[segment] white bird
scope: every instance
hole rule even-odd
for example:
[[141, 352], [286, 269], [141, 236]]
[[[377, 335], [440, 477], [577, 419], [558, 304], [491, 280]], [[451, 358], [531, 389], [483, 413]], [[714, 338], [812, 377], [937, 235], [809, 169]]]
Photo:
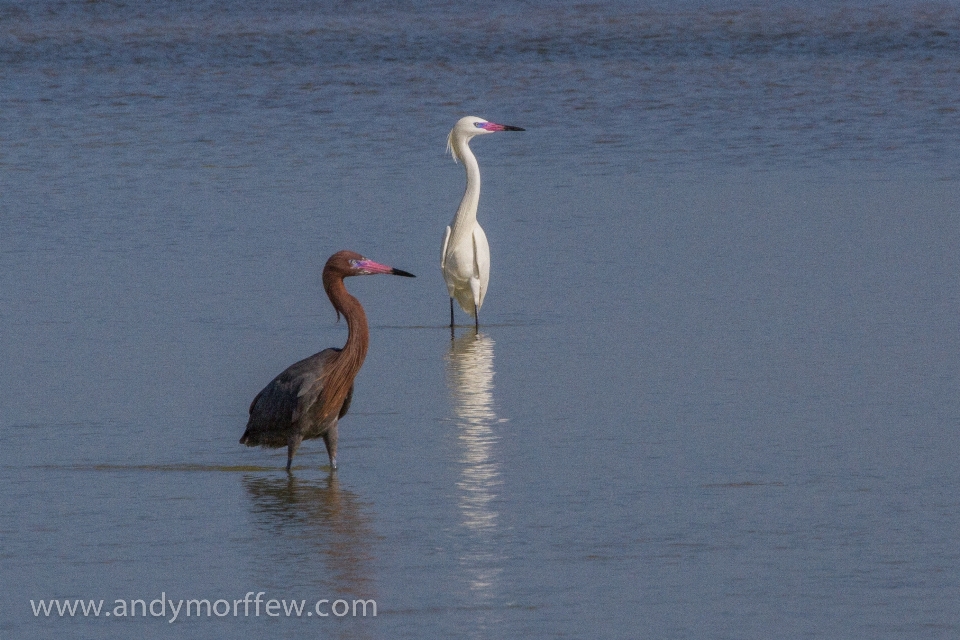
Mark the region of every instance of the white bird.
[[479, 312], [486, 294], [489, 280], [490, 254], [487, 239], [476, 219], [480, 192], [480, 173], [477, 161], [469, 146], [469, 142], [474, 136], [502, 131], [524, 131], [524, 128], [497, 124], [477, 117], [469, 116], [460, 119], [448, 135], [447, 149], [455, 160], [463, 163], [466, 171], [466, 189], [453, 220], [446, 230], [442, 248], [441, 267], [450, 298], [451, 334], [454, 328], [454, 313], [453, 302], [455, 298], [463, 310], [475, 318], [475, 329], [479, 331]]

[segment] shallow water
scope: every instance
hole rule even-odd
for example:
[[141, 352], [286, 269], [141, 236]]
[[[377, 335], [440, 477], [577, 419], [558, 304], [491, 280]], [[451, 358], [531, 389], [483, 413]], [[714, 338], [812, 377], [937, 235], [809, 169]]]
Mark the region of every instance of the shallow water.
[[[352, 638], [488, 637], [953, 638], [960, 629], [958, 527], [958, 204], [957, 47], [960, 13], [954, 4], [704, 5], [511, 3], [465, 15], [455, 4], [150, 3], [0, 3], [0, 425], [6, 440], [0, 454], [0, 638], [220, 637], [245, 633]], [[368, 310], [372, 344], [341, 431], [340, 472], [331, 478], [321, 443], [305, 443], [288, 478], [284, 452], [238, 446], [250, 398], [284, 366], [346, 338], [318, 282], [324, 259], [343, 247], [412, 272], [419, 278], [356, 278], [347, 284]], [[474, 141], [484, 178], [480, 215], [494, 255], [479, 337], [464, 323], [450, 341], [445, 290], [437, 267], [441, 235], [463, 191], [463, 170], [442, 155], [446, 132], [465, 113], [527, 128]], [[48, 616], [32, 614], [31, 599], [126, 600], [239, 600], [248, 592], [285, 600], [376, 600], [377, 616], [229, 615]]]

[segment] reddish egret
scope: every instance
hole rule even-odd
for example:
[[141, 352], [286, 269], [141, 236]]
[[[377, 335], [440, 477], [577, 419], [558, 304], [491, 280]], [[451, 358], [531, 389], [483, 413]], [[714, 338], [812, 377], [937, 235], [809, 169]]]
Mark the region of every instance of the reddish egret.
[[351, 251], [340, 251], [329, 258], [324, 268], [322, 278], [324, 288], [339, 317], [343, 314], [348, 327], [348, 337], [343, 349], [329, 348], [292, 365], [271, 381], [254, 399], [249, 409], [250, 417], [240, 443], [249, 446], [288, 447], [287, 472], [291, 470], [292, 459], [302, 440], [322, 437], [328, 453], [331, 470], [336, 470], [337, 423], [347, 413], [352, 397], [354, 380], [364, 361], [369, 345], [369, 332], [364, 310], [359, 301], [348, 293], [343, 279], [350, 276], [382, 274], [416, 277], [412, 274], [377, 263]]
[[475, 330], [479, 331], [479, 312], [486, 294], [489, 279], [490, 259], [489, 247], [485, 234], [476, 219], [480, 192], [480, 173], [477, 161], [469, 146], [469, 142], [474, 136], [502, 131], [525, 131], [519, 127], [500, 125], [473, 116], [461, 118], [448, 135], [448, 148], [455, 161], [460, 160], [465, 166], [467, 183], [464, 195], [451, 224], [446, 230], [442, 248], [441, 267], [450, 298], [451, 334], [454, 327], [454, 298], [462, 309], [475, 318]]

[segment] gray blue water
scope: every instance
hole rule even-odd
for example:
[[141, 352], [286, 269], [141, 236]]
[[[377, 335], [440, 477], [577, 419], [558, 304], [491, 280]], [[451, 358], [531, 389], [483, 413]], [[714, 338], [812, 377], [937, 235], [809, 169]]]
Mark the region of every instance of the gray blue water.
[[[97, 2], [0, 0], [0, 613], [0, 638], [327, 638], [954, 638], [960, 635], [960, 319], [960, 4], [928, 2], [503, 2]], [[341, 433], [338, 475], [328, 475], [322, 443], [305, 443], [288, 478], [284, 452], [239, 446], [251, 397], [289, 363], [346, 339], [319, 282], [325, 258], [345, 247], [419, 276], [347, 281], [368, 312], [372, 345]], [[484, 178], [479, 217], [492, 247], [492, 276], [478, 337], [464, 324], [450, 340], [447, 295], [438, 267], [441, 238], [463, 191], [464, 171], [443, 153], [446, 133], [465, 114], [526, 128], [473, 141]], [[35, 613], [37, 602], [104, 600], [101, 616]], [[303, 615], [267, 615], [269, 599], [307, 602]], [[177, 601], [208, 600], [217, 612], [175, 616]], [[337, 615], [354, 600], [376, 601], [376, 615]]]

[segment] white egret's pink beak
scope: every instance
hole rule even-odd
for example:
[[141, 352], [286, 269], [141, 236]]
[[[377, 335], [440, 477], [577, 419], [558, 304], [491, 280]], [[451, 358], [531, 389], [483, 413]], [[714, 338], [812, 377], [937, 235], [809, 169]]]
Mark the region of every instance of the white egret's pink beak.
[[482, 123], [477, 123], [476, 126], [485, 130], [493, 132], [506, 131], [525, 131], [525, 129], [518, 127], [507, 125], [503, 125], [491, 122], [486, 122]]

